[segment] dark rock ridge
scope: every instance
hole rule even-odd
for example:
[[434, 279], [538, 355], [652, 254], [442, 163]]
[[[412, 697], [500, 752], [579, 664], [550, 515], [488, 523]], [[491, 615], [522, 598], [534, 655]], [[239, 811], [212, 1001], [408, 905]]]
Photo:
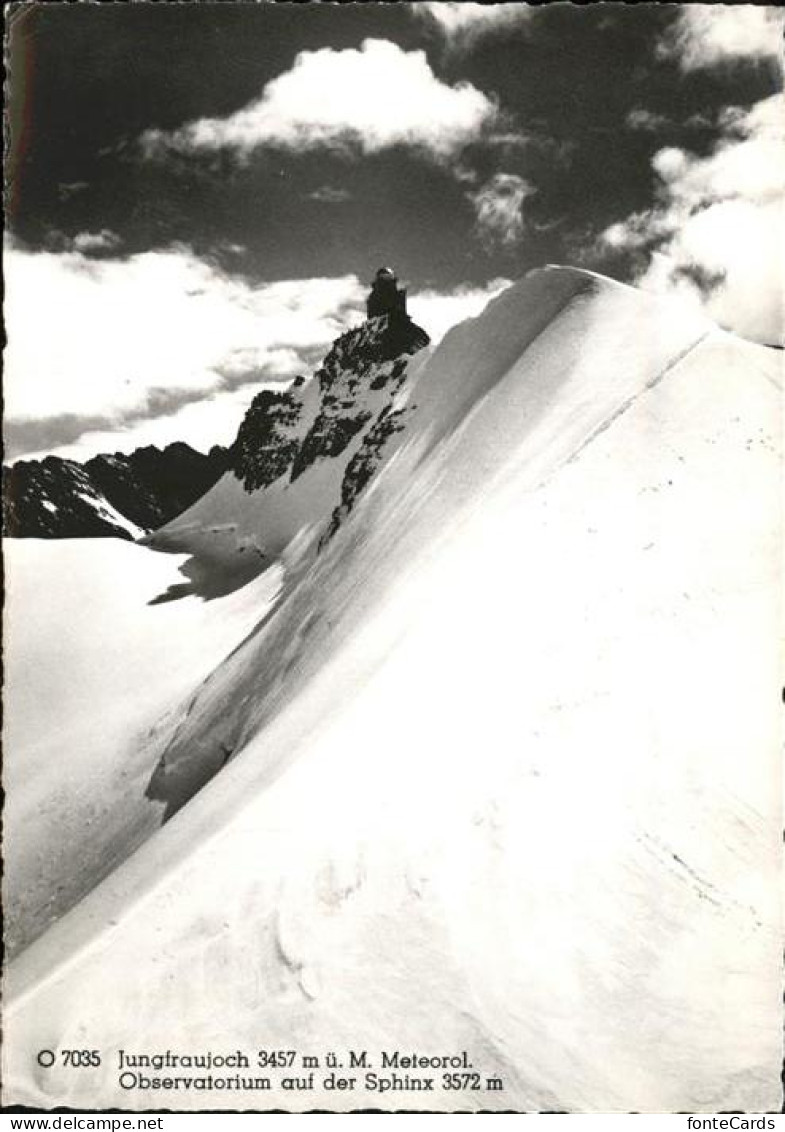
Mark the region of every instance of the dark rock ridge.
[[378, 468], [389, 442], [395, 434], [404, 430], [406, 420], [411, 412], [410, 408], [395, 410], [388, 406], [382, 412], [364, 438], [361, 446], [349, 462], [345, 471], [341, 487], [341, 502], [334, 510], [322, 541], [323, 546], [335, 534], [354, 506], [356, 500], [367, 485]]
[[206, 456], [183, 442], [174, 442], [162, 450], [152, 446], [143, 447], [126, 456], [116, 454], [112, 456], [98, 455], [84, 465], [96, 486], [114, 507], [135, 524], [146, 529], [154, 529], [173, 518], [189, 507], [208, 490], [227, 469], [229, 464], [229, 451], [221, 446], [214, 446]]
[[251, 492], [267, 486], [286, 473], [293, 463], [300, 446], [298, 428], [303, 412], [303, 401], [298, 391], [304, 379], [298, 378], [286, 391], [262, 390], [253, 400], [240, 427], [233, 448], [233, 469], [236, 477], [242, 481], [247, 491]]
[[[407, 317], [390, 314], [373, 318], [337, 339], [316, 375], [321, 393], [321, 408], [294, 461], [291, 478], [295, 479], [319, 458], [339, 455], [371, 419], [374, 414], [363, 405], [363, 398], [358, 396], [365, 385], [372, 390], [382, 389], [392, 379], [392, 370], [400, 377], [406, 367], [405, 356], [414, 354], [430, 342], [427, 334]], [[386, 371], [382, 363], [395, 362], [391, 370]]]
[[45, 538], [116, 537], [133, 540], [166, 524], [199, 500], [229, 469], [250, 493], [265, 488], [285, 476], [291, 483], [320, 461], [341, 456], [358, 436], [358, 448], [348, 458], [341, 491], [324, 537], [329, 538], [336, 531], [373, 474], [394, 435], [401, 430], [408, 409], [394, 409], [392, 402], [404, 383], [410, 357], [429, 343], [429, 336], [402, 311], [392, 311], [370, 319], [337, 338], [312, 380], [298, 377], [286, 391], [262, 390], [253, 400], [230, 449], [215, 446], [206, 456], [183, 443], [172, 444], [161, 450], [150, 445], [128, 454], [99, 455], [83, 463], [51, 456], [39, 461], [20, 461], [3, 470], [3, 531], [9, 537]]
[[49, 538], [112, 537], [132, 539], [169, 521], [201, 497], [227, 469], [230, 461], [229, 450], [215, 446], [207, 456], [182, 443], [173, 443], [162, 450], [152, 446], [141, 448], [130, 454], [99, 455], [83, 463], [50, 456], [41, 461], [20, 461], [3, 470], [3, 530], [7, 537]]
[[[370, 424], [370, 431], [361, 446], [363, 466], [369, 466], [372, 452], [380, 458], [381, 448], [394, 430], [380, 419], [390, 414], [390, 402], [404, 381], [409, 358], [429, 343], [429, 336], [406, 315], [395, 312], [370, 319], [337, 338], [311, 382], [299, 377], [286, 392], [263, 391], [255, 398], [241, 427], [234, 448], [233, 472], [249, 492], [268, 485], [287, 473], [292, 483], [319, 460], [341, 455], [353, 439]], [[360, 453], [350, 461], [352, 482], [365, 484], [371, 473], [360, 475], [356, 462]], [[353, 501], [361, 488], [357, 486], [344, 494]], [[352, 506], [342, 497], [343, 515]], [[368, 393], [380, 395], [370, 399]]]

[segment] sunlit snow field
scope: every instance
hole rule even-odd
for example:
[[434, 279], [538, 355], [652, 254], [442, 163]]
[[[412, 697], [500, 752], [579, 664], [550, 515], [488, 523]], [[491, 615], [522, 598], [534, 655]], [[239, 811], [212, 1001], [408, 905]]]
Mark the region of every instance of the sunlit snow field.
[[[38, 911], [58, 890], [50, 856], [63, 853], [63, 877], [117, 852], [118, 868], [21, 955], [8, 974], [5, 1056], [7, 1102], [136, 1107], [142, 1094], [121, 1090], [110, 1068], [90, 1078], [36, 1067], [29, 1050], [75, 1046], [158, 1048], [270, 1048], [467, 1051], [484, 1073], [503, 1077], [504, 1092], [462, 1098], [466, 1108], [588, 1111], [768, 1111], [780, 1102], [777, 687], [780, 353], [737, 340], [671, 305], [587, 273], [548, 268], [504, 292], [479, 318], [457, 327], [413, 374], [411, 424], [344, 527], [319, 555], [313, 555], [317, 466], [299, 482], [309, 531], [292, 530], [282, 551], [284, 598], [270, 611], [282, 578], [278, 567], [222, 599], [148, 603], [175, 580], [178, 559], [146, 547], [100, 543], [15, 546], [10, 559], [10, 782], [18, 874]], [[266, 507], [281, 515], [288, 488], [249, 495], [227, 478], [159, 536], [198, 556], [210, 545], [218, 516], [264, 551]], [[167, 772], [186, 776], [224, 747], [234, 757], [162, 828], [160, 805], [143, 793], [165, 738]], [[318, 1091], [303, 1097], [272, 1090], [263, 1107], [346, 1108], [345, 1100]], [[259, 1096], [213, 1094], [214, 1107], [259, 1107]], [[368, 1108], [376, 1098], [359, 1087], [353, 1104]], [[57, 579], [37, 606], [41, 578]], [[148, 838], [122, 865], [140, 829]], [[400, 1107], [420, 1107], [415, 1094], [401, 1094]], [[199, 1107], [199, 1097], [178, 1095], [178, 1105]], [[212, 538], [217, 562], [227, 533]], [[428, 1103], [455, 1108], [447, 1093]]]

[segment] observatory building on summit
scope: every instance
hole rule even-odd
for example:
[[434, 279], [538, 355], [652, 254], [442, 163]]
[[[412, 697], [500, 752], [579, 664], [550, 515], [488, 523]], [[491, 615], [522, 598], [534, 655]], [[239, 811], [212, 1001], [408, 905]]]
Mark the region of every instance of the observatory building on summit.
[[366, 301], [367, 317], [371, 318], [386, 314], [393, 314], [406, 315], [406, 290], [399, 287], [396, 275], [392, 268], [384, 266], [377, 271]]

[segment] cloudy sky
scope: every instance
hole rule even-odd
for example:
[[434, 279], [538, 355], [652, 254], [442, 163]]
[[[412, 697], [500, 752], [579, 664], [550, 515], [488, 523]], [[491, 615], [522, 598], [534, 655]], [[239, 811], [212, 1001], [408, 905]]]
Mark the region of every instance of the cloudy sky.
[[411, 314], [437, 339], [452, 322], [477, 312], [506, 282], [545, 262], [574, 263], [705, 306], [719, 323], [759, 342], [781, 341], [782, 178], [781, 13], [752, 5], [480, 5], [444, 2], [333, 4], [203, 3], [41, 4], [17, 8], [10, 29], [10, 159], [6, 177], [6, 439], [8, 459], [54, 450], [75, 456], [183, 439], [203, 448], [230, 439], [258, 386], [310, 371], [338, 332], [360, 321], [368, 282], [378, 265], [391, 263], [409, 286]]

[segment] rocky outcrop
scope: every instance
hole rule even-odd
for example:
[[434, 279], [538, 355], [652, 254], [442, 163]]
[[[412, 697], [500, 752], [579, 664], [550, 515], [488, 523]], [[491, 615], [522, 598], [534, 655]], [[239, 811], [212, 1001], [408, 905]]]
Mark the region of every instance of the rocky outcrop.
[[148, 530], [156, 528], [183, 511], [208, 490], [227, 469], [229, 458], [228, 449], [215, 445], [206, 456], [180, 441], [161, 449], [151, 446], [138, 449], [126, 456], [117, 453], [111, 456], [99, 455], [84, 464], [92, 480], [114, 507], [134, 523]]
[[276, 480], [293, 484], [322, 460], [345, 459], [340, 497], [331, 501], [323, 515], [327, 525], [322, 544], [334, 534], [379, 465], [390, 439], [402, 428], [406, 411], [392, 406], [405, 381], [410, 357], [430, 343], [429, 335], [404, 314], [389, 313], [371, 319], [338, 337], [311, 380], [299, 376], [286, 391], [264, 390], [256, 396], [240, 428], [233, 448], [232, 471], [249, 493], [270, 487]]
[[23, 461], [3, 470], [3, 532], [6, 537], [37, 538], [92, 538], [115, 537], [132, 539], [142, 532], [116, 512], [96, 487], [86, 469], [76, 462], [51, 456], [41, 461]]
[[303, 415], [303, 399], [301, 391], [304, 379], [298, 377], [289, 389], [284, 391], [264, 390], [255, 397], [240, 427], [233, 449], [232, 470], [248, 491], [254, 491], [267, 486], [283, 475], [292, 467], [300, 446], [299, 426]]
[[215, 446], [207, 456], [182, 443], [175, 443], [162, 450], [152, 446], [139, 449], [130, 454], [98, 455], [83, 464], [53, 456], [40, 461], [20, 461], [3, 470], [3, 529], [6, 537], [49, 538], [115, 537], [133, 539], [167, 522], [188, 507], [209, 490], [228, 466], [229, 451]]
[[350, 442], [373, 418], [374, 414], [361, 394], [365, 389], [376, 391], [384, 389], [392, 382], [396, 389], [406, 369], [408, 358], [429, 343], [429, 336], [408, 318], [385, 315], [367, 321], [360, 327], [348, 332], [337, 339], [317, 374], [321, 396], [321, 407], [294, 460], [291, 476], [293, 481], [318, 459], [341, 454]]
[[248, 493], [264, 490], [279, 480], [292, 484], [322, 460], [342, 458], [347, 466], [335, 468], [345, 480], [338, 499], [333, 486], [322, 517], [330, 535], [334, 533], [375, 470], [401, 416], [392, 404], [405, 380], [409, 358], [429, 343], [429, 336], [404, 313], [394, 311], [370, 319], [339, 337], [312, 378], [299, 377], [285, 390], [263, 389], [254, 399], [230, 449], [214, 447], [206, 456], [183, 443], [173, 443], [162, 450], [150, 445], [128, 454], [101, 454], [83, 463], [50, 456], [40, 461], [21, 461], [3, 470], [3, 525], [6, 536], [28, 538], [141, 537], [167, 524], [202, 498], [228, 470]]
[[406, 420], [410, 413], [409, 409], [392, 410], [389, 406], [382, 412], [372, 428], [367, 433], [359, 449], [352, 458], [346, 468], [341, 487], [341, 502], [334, 510], [328, 527], [322, 540], [322, 546], [334, 535], [353, 508], [357, 498], [367, 485], [381, 464], [389, 442], [396, 434], [404, 430]]

